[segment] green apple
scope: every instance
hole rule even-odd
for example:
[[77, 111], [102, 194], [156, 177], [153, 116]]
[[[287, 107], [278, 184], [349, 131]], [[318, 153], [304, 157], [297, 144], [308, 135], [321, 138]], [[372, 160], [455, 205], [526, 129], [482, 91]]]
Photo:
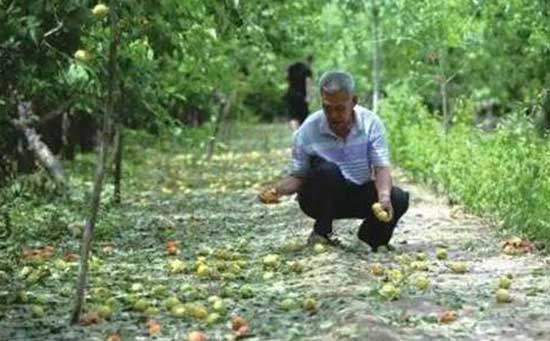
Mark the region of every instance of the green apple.
[[325, 252], [326, 251], [326, 247], [322, 244], [320, 243], [316, 243], [314, 246], [314, 251], [316, 254], [320, 254]]
[[182, 304], [177, 304], [170, 308], [170, 314], [171, 316], [180, 318], [185, 316], [187, 312], [186, 307]]
[[496, 292], [495, 297], [496, 295], [496, 301], [499, 303], [508, 303], [512, 300], [508, 290], [504, 289], [498, 289]]
[[108, 318], [112, 315], [113, 311], [110, 305], [102, 305], [98, 307], [96, 311], [99, 316], [104, 319]]
[[390, 283], [385, 283], [382, 287], [378, 292], [384, 298], [388, 300], [394, 300], [399, 298], [401, 294], [401, 290]]
[[309, 298], [304, 299], [302, 303], [302, 305], [303, 309], [304, 309], [311, 312], [315, 312], [318, 308], [318, 303], [316, 299], [312, 297], [307, 297]]
[[424, 276], [417, 276], [415, 280], [415, 284], [416, 288], [420, 290], [424, 290], [428, 289], [430, 285], [430, 281], [428, 277]]
[[436, 258], [440, 260], [444, 260], [448, 258], [447, 250], [443, 248], [440, 248], [436, 250]]

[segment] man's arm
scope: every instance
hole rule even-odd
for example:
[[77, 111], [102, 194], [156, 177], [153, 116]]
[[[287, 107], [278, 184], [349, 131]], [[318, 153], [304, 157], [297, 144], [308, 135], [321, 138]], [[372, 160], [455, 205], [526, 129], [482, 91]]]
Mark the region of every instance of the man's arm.
[[258, 195], [258, 199], [263, 203], [270, 204], [278, 203], [281, 196], [294, 194], [294, 193], [298, 192], [303, 183], [303, 179], [298, 177], [292, 176], [287, 176], [282, 179], [274, 186], [267, 187], [262, 190]]
[[393, 217], [393, 208], [391, 202], [391, 192], [392, 184], [391, 167], [375, 167], [375, 185], [378, 195], [378, 200], [382, 205], [387, 212]]
[[285, 177], [278, 182], [275, 186], [275, 187], [277, 194], [281, 196], [286, 195], [291, 195], [299, 191], [303, 183], [303, 179], [298, 177], [292, 176], [291, 175]]

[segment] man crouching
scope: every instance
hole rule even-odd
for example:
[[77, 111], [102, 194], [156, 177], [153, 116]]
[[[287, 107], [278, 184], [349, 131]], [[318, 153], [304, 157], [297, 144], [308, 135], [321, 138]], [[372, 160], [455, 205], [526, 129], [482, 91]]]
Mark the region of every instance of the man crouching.
[[273, 187], [264, 189], [258, 196], [263, 203], [276, 203], [281, 196], [297, 193], [300, 207], [305, 214], [315, 219], [314, 229], [308, 239], [308, 243], [315, 243], [319, 242], [334, 245], [340, 243], [332, 235], [332, 224], [334, 219], [351, 218], [360, 218], [364, 219], [358, 230], [358, 238], [368, 244], [375, 252], [379, 246], [388, 245], [398, 221], [409, 208], [409, 193], [397, 187], [392, 187], [392, 180], [388, 145], [386, 140], [384, 127], [380, 119], [376, 114], [357, 104], [354, 81], [351, 75], [344, 72], [332, 71], [324, 74], [320, 80], [320, 89], [322, 104], [322, 109], [309, 116], [299, 129], [294, 133], [290, 174], [281, 180]]

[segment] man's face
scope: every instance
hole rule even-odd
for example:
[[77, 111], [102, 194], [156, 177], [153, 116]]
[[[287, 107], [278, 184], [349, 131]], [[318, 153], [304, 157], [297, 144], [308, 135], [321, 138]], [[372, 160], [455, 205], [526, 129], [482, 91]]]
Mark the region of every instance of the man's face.
[[353, 109], [357, 101], [357, 97], [344, 91], [341, 91], [331, 94], [321, 91], [322, 106], [330, 128], [336, 134], [340, 136], [345, 136], [349, 131], [353, 116]]

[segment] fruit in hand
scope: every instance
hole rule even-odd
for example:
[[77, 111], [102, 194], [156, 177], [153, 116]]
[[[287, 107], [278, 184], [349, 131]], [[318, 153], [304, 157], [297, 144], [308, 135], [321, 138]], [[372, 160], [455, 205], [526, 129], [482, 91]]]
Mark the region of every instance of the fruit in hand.
[[377, 202], [372, 205], [372, 209], [377, 219], [383, 222], [390, 222], [392, 218], [391, 214], [385, 210], [381, 203]]
[[281, 201], [279, 200], [280, 196], [276, 189], [272, 187], [268, 187], [263, 189], [258, 196], [259, 199], [262, 203], [267, 204], [273, 204], [278, 203]]

